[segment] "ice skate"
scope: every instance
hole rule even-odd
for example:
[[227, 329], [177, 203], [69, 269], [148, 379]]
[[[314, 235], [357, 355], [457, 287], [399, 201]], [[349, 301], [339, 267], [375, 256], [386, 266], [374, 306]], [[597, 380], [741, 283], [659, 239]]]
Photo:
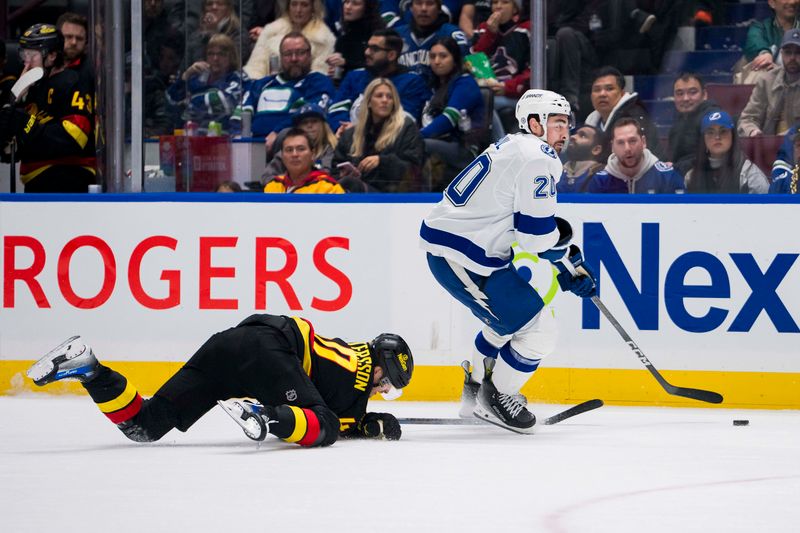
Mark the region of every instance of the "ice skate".
[[485, 375], [477, 395], [477, 402], [473, 414], [476, 417], [509, 430], [525, 434], [533, 433], [536, 420], [535, 416], [529, 411], [521, 400], [519, 394], [511, 395], [499, 392], [492, 381], [492, 369], [487, 367]]
[[268, 432], [268, 427], [271, 422], [265, 411], [263, 406], [259, 403], [248, 400], [220, 400], [216, 403], [241, 427], [248, 438], [257, 441], [264, 441]]
[[465, 360], [460, 364], [465, 374], [464, 382], [461, 397], [461, 404], [459, 412], [459, 418], [472, 418], [476, 403], [476, 398], [481, 384], [472, 379], [472, 374], [470, 370], [470, 362]]
[[82, 382], [86, 382], [90, 380], [96, 375], [99, 364], [90, 347], [81, 341], [80, 336], [73, 336], [49, 352], [35, 363], [27, 370], [26, 374], [36, 385], [41, 386], [60, 380], [76, 380]]

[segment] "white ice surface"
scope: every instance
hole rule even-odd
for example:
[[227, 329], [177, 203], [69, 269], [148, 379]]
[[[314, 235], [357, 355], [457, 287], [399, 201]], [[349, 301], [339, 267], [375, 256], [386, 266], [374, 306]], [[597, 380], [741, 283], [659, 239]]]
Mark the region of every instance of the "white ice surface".
[[[538, 434], [524, 437], [492, 426], [405, 426], [402, 441], [341, 441], [326, 449], [303, 449], [270, 438], [258, 447], [219, 409], [214, 409], [185, 434], [174, 430], [159, 442], [145, 445], [130, 442], [99, 412], [88, 397], [33, 396], [0, 398], [0, 532], [61, 532], [333, 532], [392, 531], [437, 532], [670, 532], [787, 532], [800, 531], [800, 412], [614, 407], [607, 406], [557, 425], [541, 427]], [[375, 406], [402, 416], [453, 416], [457, 405], [395, 402]], [[563, 407], [545, 405], [532, 407], [542, 419]], [[748, 427], [733, 427], [732, 419], [750, 419]]]

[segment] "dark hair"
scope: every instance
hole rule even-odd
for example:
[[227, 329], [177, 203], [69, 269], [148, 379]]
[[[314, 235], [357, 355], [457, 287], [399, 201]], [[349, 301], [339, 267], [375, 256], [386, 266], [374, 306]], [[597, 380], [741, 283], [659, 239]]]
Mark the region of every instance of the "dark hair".
[[693, 79], [697, 80], [700, 86], [701, 90], [705, 88], [705, 82], [703, 78], [698, 74], [694, 72], [681, 72], [678, 76], [673, 83], [673, 87], [676, 82], [679, 81], [687, 82]]
[[746, 158], [740, 149], [738, 135], [735, 127], [730, 129], [732, 137], [731, 147], [725, 156], [721, 166], [717, 169], [712, 169], [709, 162], [709, 156], [705, 142], [705, 135], [701, 133], [701, 140], [698, 144], [695, 155], [691, 178], [687, 186], [687, 191], [691, 193], [717, 192], [722, 193], [740, 193], [740, 175], [743, 163]]
[[631, 125], [635, 126], [637, 132], [641, 137], [645, 137], [643, 129], [640, 122], [636, 119], [631, 117], [621, 117], [612, 124], [611, 133], [611, 139], [613, 143], [613, 141], [615, 130], [622, 127]]
[[308, 134], [302, 128], [296, 127], [292, 127], [287, 130], [282, 142], [285, 143], [288, 138], [293, 137], [303, 137], [307, 140], [309, 149], [313, 149], [312, 148], [314, 144], [312, 140]]
[[[374, 30], [385, 29], [385, 22], [381, 15], [379, 0], [364, 0], [364, 12], [362, 18], [358, 20], [364, 20], [366, 28]], [[355, 22], [348, 22], [343, 19], [344, 15], [342, 10], [341, 27], [342, 25], [342, 34], [351, 31], [351, 26]]]
[[398, 32], [392, 29], [380, 29], [373, 32], [372, 37], [381, 37], [385, 39], [386, 47], [396, 52], [398, 58], [402, 52], [404, 42]]
[[87, 33], [88, 38], [88, 21], [86, 17], [82, 15], [75, 13], [67, 12], [58, 17], [56, 24], [57, 28], [60, 32], [64, 23], [69, 23], [82, 26]]
[[598, 79], [602, 77], [611, 76], [615, 77], [617, 84], [620, 89], [624, 90], [625, 86], [625, 80], [623, 74], [616, 68], [612, 66], [604, 66], [599, 68], [595, 71], [593, 76], [592, 83], [593, 83]]
[[442, 81], [438, 76], [431, 77], [431, 85], [434, 90], [434, 94], [430, 101], [428, 111], [432, 116], [436, 116], [442, 113], [446, 107], [448, 89], [451, 81], [460, 76], [463, 71], [463, 64], [460, 47], [453, 37], [448, 36], [436, 40], [431, 47], [438, 45], [443, 46], [453, 58], [454, 66], [452, 71], [447, 75], [446, 80]]

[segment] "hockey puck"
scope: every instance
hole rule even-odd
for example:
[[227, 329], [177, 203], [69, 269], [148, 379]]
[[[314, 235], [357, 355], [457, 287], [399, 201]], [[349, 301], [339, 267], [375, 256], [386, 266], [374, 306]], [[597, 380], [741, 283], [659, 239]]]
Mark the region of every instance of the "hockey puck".
[[745, 426], [749, 425], [749, 420], [733, 420], [733, 425], [736, 426]]

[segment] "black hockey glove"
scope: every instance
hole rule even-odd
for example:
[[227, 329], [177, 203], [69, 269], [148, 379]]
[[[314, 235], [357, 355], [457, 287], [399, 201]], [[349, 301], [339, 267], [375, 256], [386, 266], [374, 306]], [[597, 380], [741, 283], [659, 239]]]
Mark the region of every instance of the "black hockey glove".
[[385, 438], [389, 440], [400, 440], [402, 432], [401, 427], [396, 417], [389, 413], [367, 413], [362, 419], [359, 425], [360, 432], [367, 438]]
[[0, 109], [0, 146], [6, 146], [15, 135], [21, 136], [26, 134], [25, 129], [32, 116], [20, 109], [9, 106]]
[[[557, 250], [552, 250], [539, 254], [540, 257], [550, 260], [560, 272], [557, 276], [557, 280], [562, 290], [572, 292], [578, 296], [584, 298], [595, 296], [597, 292], [594, 273], [584, 261], [582, 255], [580, 248], [576, 245], [572, 244], [565, 251]], [[577, 275], [572, 274], [576, 270], [580, 270]]]

